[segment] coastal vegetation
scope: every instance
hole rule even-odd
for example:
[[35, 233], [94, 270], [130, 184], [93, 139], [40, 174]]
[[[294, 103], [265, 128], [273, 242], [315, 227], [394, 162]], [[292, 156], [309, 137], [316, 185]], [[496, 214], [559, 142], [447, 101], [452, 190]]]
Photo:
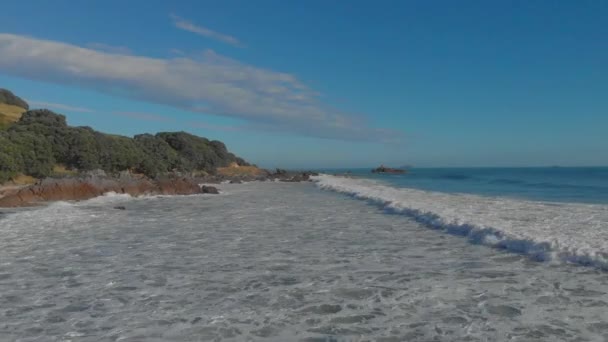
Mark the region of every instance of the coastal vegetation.
[[5, 89], [0, 89], [0, 129], [5, 129], [11, 124], [19, 120], [22, 114], [29, 109], [29, 105], [23, 100], [15, 95], [11, 92]]
[[[225, 145], [219, 141], [213, 141], [184, 132], [164, 132], [156, 134], [143, 134], [130, 137], [106, 134], [96, 131], [89, 127], [72, 127], [67, 124], [65, 116], [58, 114], [46, 109], [29, 110], [27, 103], [7, 91], [0, 92], [1, 114], [0, 119], [5, 123], [0, 133], [0, 183], [25, 175], [37, 178], [72, 175], [93, 170], [102, 170], [109, 174], [117, 174], [124, 170], [154, 178], [168, 173], [213, 174], [217, 168], [233, 165], [248, 166], [247, 162], [228, 151]], [[14, 112], [4, 113], [1, 109], [12, 108]], [[25, 113], [19, 114], [13, 107], [19, 108]]]

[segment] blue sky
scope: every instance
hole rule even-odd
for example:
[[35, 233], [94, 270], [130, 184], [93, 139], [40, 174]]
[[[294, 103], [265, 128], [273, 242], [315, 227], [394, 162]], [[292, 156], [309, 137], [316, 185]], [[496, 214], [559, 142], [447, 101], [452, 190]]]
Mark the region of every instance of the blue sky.
[[38, 107], [48, 107], [66, 115], [71, 125], [86, 125], [105, 132], [128, 135], [146, 132], [182, 130], [226, 142], [229, 148], [250, 161], [269, 167], [366, 167], [379, 164], [430, 166], [481, 166], [608, 165], [608, 24], [608, 1], [267, 1], [55, 1], [8, 1], [3, 3], [0, 20], [0, 87], [8, 88]]

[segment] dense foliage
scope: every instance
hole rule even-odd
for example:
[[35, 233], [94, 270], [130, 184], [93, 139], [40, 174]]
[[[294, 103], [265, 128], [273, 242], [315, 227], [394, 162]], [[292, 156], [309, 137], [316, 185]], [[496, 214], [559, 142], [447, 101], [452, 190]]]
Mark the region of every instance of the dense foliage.
[[218, 167], [226, 166], [233, 162], [243, 165], [249, 165], [244, 161], [228, 151], [224, 144], [218, 141], [212, 141], [183, 132], [159, 133], [155, 135], [147, 134], [138, 135], [133, 138], [104, 134], [87, 127], [71, 127], [67, 125], [65, 117], [47, 110], [32, 110], [23, 114], [20, 120], [4, 131], [0, 131], [0, 184], [20, 173], [36, 177], [44, 177], [52, 175], [54, 166], [60, 164], [71, 170], [84, 171], [101, 169], [109, 173], [116, 173], [126, 170], [145, 174], [151, 178], [172, 171], [187, 172], [203, 171], [211, 173]]

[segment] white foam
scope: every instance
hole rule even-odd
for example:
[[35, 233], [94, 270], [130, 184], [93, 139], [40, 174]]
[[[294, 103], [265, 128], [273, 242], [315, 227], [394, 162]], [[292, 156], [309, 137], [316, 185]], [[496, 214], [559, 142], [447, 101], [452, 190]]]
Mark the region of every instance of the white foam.
[[346, 178], [324, 175], [313, 178], [321, 188], [351, 195], [357, 198], [372, 201], [391, 212], [405, 214], [430, 227], [443, 230], [449, 233], [468, 237], [472, 242], [503, 248], [525, 254], [540, 260], [559, 260], [608, 268], [608, 206], [591, 204], [538, 202], [504, 198], [486, 197], [464, 194], [452, 194], [391, 187], [372, 180]]
[[[605, 334], [604, 316], [608, 293], [606, 274], [585, 268], [526, 262], [522, 256], [506, 256], [490, 248], [472, 248], [461, 238], [426, 229], [400, 215], [385, 215], [363, 202], [316, 190], [307, 184], [256, 182], [246, 185], [225, 185], [226, 194], [212, 198], [200, 195], [124, 199], [125, 211], [113, 209], [117, 204], [57, 203], [42, 208], [12, 209], [0, 218], [0, 313], [4, 330], [0, 329], [0, 341], [57, 341], [61, 340], [96, 341], [102, 338], [127, 341], [269, 340], [273, 341], [318, 340], [457, 340], [501, 341], [507, 336], [524, 341], [533, 337], [550, 342], [577, 338], [587, 341], [600, 341]], [[501, 238], [487, 233], [488, 243]]]
[[93, 204], [101, 204], [117, 202], [121, 202], [121, 201], [133, 199], [132, 195], [127, 194], [117, 193], [112, 191], [105, 193], [101, 196], [93, 197], [93, 198], [78, 202], [77, 203], [88, 205]]

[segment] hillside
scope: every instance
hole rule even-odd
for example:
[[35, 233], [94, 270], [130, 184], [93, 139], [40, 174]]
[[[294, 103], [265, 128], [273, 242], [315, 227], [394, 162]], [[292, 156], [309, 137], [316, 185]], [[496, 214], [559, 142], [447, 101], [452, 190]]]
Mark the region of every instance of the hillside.
[[5, 129], [11, 124], [19, 120], [22, 114], [29, 109], [29, 105], [23, 100], [8, 90], [0, 88], [0, 129]]
[[64, 116], [45, 109], [26, 111], [19, 119], [4, 130], [0, 131], [0, 184], [21, 175], [39, 178], [57, 175], [59, 169], [63, 175], [96, 170], [102, 170], [109, 174], [117, 175], [124, 170], [154, 178], [174, 172], [193, 174], [213, 174], [219, 168], [231, 165], [250, 165], [229, 151], [221, 141], [213, 141], [184, 132], [164, 132], [156, 134], [141, 134], [132, 138], [98, 132], [89, 127], [69, 127]]

